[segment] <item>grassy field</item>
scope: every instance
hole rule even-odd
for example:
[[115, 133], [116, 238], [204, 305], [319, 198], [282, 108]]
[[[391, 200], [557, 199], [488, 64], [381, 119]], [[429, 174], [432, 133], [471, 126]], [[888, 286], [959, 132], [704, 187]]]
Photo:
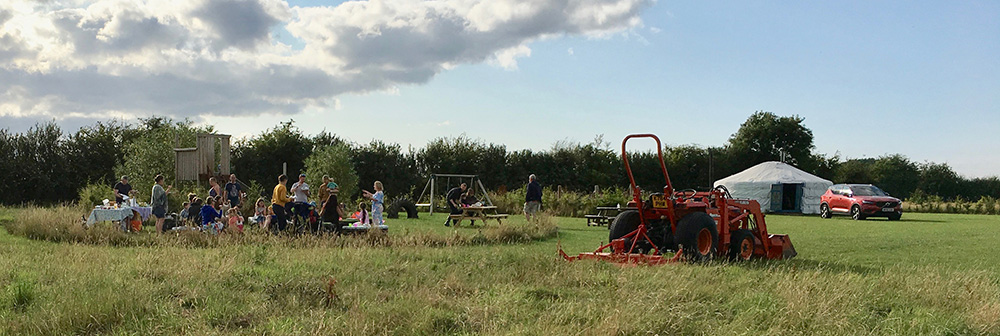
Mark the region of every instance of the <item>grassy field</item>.
[[[430, 247], [419, 244], [300, 246], [277, 238], [199, 248], [169, 245], [127, 247], [33, 240], [0, 232], [0, 334], [434, 334], [527, 334], [531, 335], [610, 334], [784, 334], [793, 335], [892, 334], [987, 335], [1000, 333], [1000, 253], [996, 252], [1000, 217], [973, 215], [905, 214], [903, 221], [831, 219], [797, 216], [767, 216], [771, 233], [789, 233], [800, 255], [792, 261], [625, 267], [593, 262], [566, 263], [556, 256], [557, 240], [570, 254], [592, 250], [608, 238], [606, 227], [586, 227], [583, 218], [557, 218], [559, 238]], [[391, 235], [476, 236], [480, 228], [443, 228], [443, 214], [419, 220], [391, 220]], [[0, 222], [17, 221], [16, 210], [0, 210]], [[524, 225], [523, 218], [512, 217], [512, 223]]]

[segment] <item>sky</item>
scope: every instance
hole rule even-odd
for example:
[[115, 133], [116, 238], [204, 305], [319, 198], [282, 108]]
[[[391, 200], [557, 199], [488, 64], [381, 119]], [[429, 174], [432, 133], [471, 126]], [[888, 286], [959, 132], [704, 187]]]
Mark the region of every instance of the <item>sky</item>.
[[361, 144], [375, 139], [420, 148], [433, 138], [465, 135], [517, 149], [545, 150], [560, 141], [589, 143], [599, 134], [615, 148], [628, 133], [656, 133], [667, 145], [721, 146], [755, 110], [804, 117], [819, 153], [850, 159], [900, 153], [917, 162], [947, 163], [964, 177], [1000, 176], [1000, 1], [841, 1], [831, 2], [596, 0], [283, 1], [263, 0], [149, 0], [51, 1], [14, 0], [0, 3], [0, 127], [22, 132], [38, 122], [54, 120], [68, 131], [114, 117], [129, 120], [156, 115], [214, 125], [220, 132], [245, 138], [292, 119], [306, 135], [327, 131]]

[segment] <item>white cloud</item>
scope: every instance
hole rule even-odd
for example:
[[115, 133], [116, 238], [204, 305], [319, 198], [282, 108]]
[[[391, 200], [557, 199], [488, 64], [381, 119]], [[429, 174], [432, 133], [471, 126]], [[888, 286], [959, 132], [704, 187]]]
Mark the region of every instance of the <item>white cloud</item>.
[[[517, 59], [531, 56], [530, 42], [565, 35], [608, 36], [642, 26], [638, 14], [654, 0], [446, 0], [438, 1], [396, 0], [349, 1], [335, 7], [292, 7], [280, 0], [137, 0], [58, 1], [12, 0], [0, 3], [0, 116], [13, 117], [78, 118], [111, 115], [120, 116], [157, 114], [177, 117], [230, 116], [297, 113], [307, 108], [339, 106], [338, 94], [380, 91], [397, 92], [400, 85], [425, 83], [435, 75], [457, 65], [488, 62], [510, 70], [517, 69]], [[275, 27], [282, 27], [305, 46], [296, 50], [270, 36]]]
[[568, 48], [567, 51], [568, 55], [574, 55], [574, 53], [575, 53], [573, 48]]

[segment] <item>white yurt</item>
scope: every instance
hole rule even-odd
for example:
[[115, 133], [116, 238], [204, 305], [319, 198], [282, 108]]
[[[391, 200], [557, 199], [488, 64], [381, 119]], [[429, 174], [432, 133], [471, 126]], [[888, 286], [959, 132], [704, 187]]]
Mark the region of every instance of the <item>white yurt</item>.
[[771, 161], [758, 164], [741, 172], [715, 182], [714, 186], [723, 185], [729, 190], [734, 198], [753, 199], [759, 202], [764, 212], [819, 214], [820, 198], [833, 183], [829, 181], [808, 173], [788, 164], [775, 161]]

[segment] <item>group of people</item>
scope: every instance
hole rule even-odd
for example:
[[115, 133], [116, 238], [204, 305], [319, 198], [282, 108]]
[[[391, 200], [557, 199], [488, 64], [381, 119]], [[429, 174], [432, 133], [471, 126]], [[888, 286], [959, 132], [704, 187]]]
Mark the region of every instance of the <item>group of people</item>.
[[[298, 181], [292, 184], [290, 190], [286, 186], [288, 179], [284, 174], [278, 176], [278, 184], [274, 187], [269, 207], [264, 198], [258, 198], [254, 205], [254, 214], [251, 220], [256, 224], [273, 232], [286, 231], [291, 215], [294, 221], [310, 218], [311, 211], [318, 209], [319, 218], [324, 222], [334, 223], [335, 231], [340, 229], [339, 221], [346, 217], [346, 206], [338, 201], [339, 185], [324, 175], [318, 194], [318, 203], [310, 202], [311, 190], [304, 173], [298, 176]], [[242, 232], [245, 220], [240, 211], [245, 202], [246, 195], [239, 183], [235, 174], [231, 174], [227, 183], [222, 187], [214, 176], [209, 179], [210, 187], [204, 200], [194, 193], [188, 194], [188, 201], [183, 203], [183, 208], [179, 215], [181, 223], [194, 223], [204, 230], [215, 233], [231, 230]], [[364, 204], [360, 203], [354, 216], [364, 225], [384, 225], [384, 189], [381, 181], [375, 181], [373, 185], [374, 192], [362, 190], [361, 196], [371, 202], [371, 212], [366, 211]], [[164, 186], [164, 175], [155, 175], [150, 205], [156, 221], [156, 232], [162, 234], [167, 213], [167, 197], [173, 186]], [[464, 207], [482, 204], [465, 182], [449, 191], [446, 198], [451, 214], [461, 214]], [[531, 174], [528, 182], [523, 211], [528, 221], [541, 209], [542, 189], [535, 175]], [[116, 202], [121, 205], [134, 194], [127, 176], [122, 176], [120, 181], [113, 186]], [[452, 221], [449, 217], [444, 226], [450, 226]]]
[[[481, 205], [481, 203], [475, 196], [473, 189], [469, 188], [466, 183], [462, 183], [457, 187], [450, 189], [446, 196], [446, 201], [450, 211], [450, 214], [454, 215], [463, 213], [462, 207]], [[542, 199], [542, 189], [535, 174], [531, 174], [529, 177], [523, 210], [526, 220], [530, 221], [533, 216], [540, 210]], [[449, 217], [445, 222], [444, 226], [450, 226], [454, 221]], [[474, 219], [471, 223], [475, 223]]]
[[[279, 232], [287, 229], [289, 215], [293, 216], [293, 222], [309, 219], [312, 209], [319, 209], [318, 216], [324, 222], [334, 223], [334, 230], [339, 232], [341, 219], [347, 218], [345, 205], [338, 200], [339, 190], [339, 185], [327, 176], [323, 176], [322, 181], [318, 194], [318, 202], [310, 202], [311, 188], [305, 180], [306, 174], [300, 174], [298, 179], [289, 190], [286, 186], [288, 178], [283, 174], [278, 176], [278, 183], [273, 190], [270, 209], [268, 213], [270, 221], [263, 225], [274, 232]], [[363, 203], [359, 203], [357, 216], [362, 225], [383, 225], [384, 197], [384, 188], [382, 182], [376, 180], [373, 185], [374, 192], [362, 190], [361, 196], [371, 202], [371, 212], [366, 211]], [[258, 210], [260, 205], [262, 200], [258, 200]]]
[[[251, 222], [273, 232], [281, 232], [287, 230], [289, 222], [296, 223], [301, 220], [308, 220], [313, 211], [318, 208], [318, 217], [324, 222], [335, 223], [334, 228], [339, 229], [340, 220], [348, 217], [346, 206], [338, 201], [340, 187], [327, 176], [323, 176], [323, 184], [319, 189], [317, 202], [310, 202], [312, 188], [305, 180], [306, 174], [300, 174], [297, 182], [293, 183], [290, 188], [286, 187], [287, 177], [283, 174], [278, 177], [278, 184], [274, 187], [270, 204], [263, 198], [258, 198], [253, 205], [254, 213], [252, 217], [244, 218], [241, 213], [241, 209], [246, 203], [246, 195], [234, 174], [230, 174], [228, 183], [222, 186], [214, 176], [209, 179], [209, 188], [206, 196], [202, 198], [196, 193], [189, 193], [177, 218], [179, 222], [178, 228], [186, 228], [189, 223], [201, 230], [216, 233], [231, 231], [243, 232], [245, 222]], [[372, 202], [370, 213], [363, 203], [358, 203], [358, 211], [352, 215], [363, 225], [384, 225], [384, 189], [380, 180], [373, 183], [374, 192], [363, 190], [360, 196]], [[165, 186], [163, 175], [156, 175], [152, 189], [150, 205], [152, 214], [156, 220], [156, 232], [162, 233], [167, 215], [167, 195], [171, 193], [173, 186]], [[121, 180], [113, 186], [113, 191], [117, 204], [123, 204], [135, 194], [127, 176], [122, 176]]]
[[[203, 230], [213, 233], [219, 233], [228, 230], [242, 232], [244, 227], [245, 220], [240, 211], [245, 202], [246, 195], [238, 181], [235, 174], [231, 174], [227, 183], [223, 187], [214, 176], [209, 179], [210, 187], [205, 198], [200, 198], [195, 192], [187, 195], [188, 200], [182, 204], [183, 208], [179, 215], [179, 219], [182, 224], [193, 224]], [[158, 225], [157, 232], [162, 232], [162, 228]]]

